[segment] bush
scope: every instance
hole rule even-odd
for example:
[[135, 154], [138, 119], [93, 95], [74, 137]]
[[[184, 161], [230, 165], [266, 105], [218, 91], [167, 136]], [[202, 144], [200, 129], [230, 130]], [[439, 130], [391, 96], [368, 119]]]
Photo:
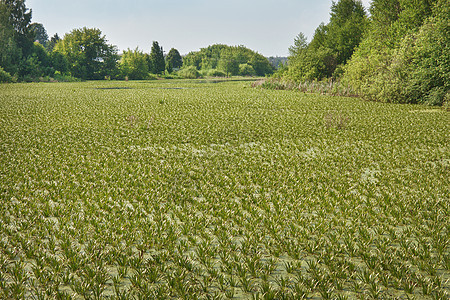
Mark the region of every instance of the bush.
[[207, 76], [212, 77], [226, 77], [226, 73], [223, 72], [223, 71], [216, 69], [212, 69], [207, 72]]
[[9, 83], [14, 81], [12, 76], [1, 67], [0, 68], [0, 83]]
[[240, 64], [239, 67], [239, 74], [242, 76], [255, 76], [256, 74], [255, 70], [254, 69], [251, 65], [247, 64]]
[[70, 75], [66, 75], [62, 74], [58, 71], [56, 71], [53, 77], [57, 82], [80, 82], [81, 80]]
[[182, 68], [182, 69], [178, 71], [178, 75], [184, 78], [191, 79], [195, 79], [200, 77], [200, 74], [197, 69], [193, 66], [187, 66], [189, 67]]
[[157, 80], [158, 78], [158, 76], [157, 75], [152, 73], [148, 73], [145, 79], [148, 80]]

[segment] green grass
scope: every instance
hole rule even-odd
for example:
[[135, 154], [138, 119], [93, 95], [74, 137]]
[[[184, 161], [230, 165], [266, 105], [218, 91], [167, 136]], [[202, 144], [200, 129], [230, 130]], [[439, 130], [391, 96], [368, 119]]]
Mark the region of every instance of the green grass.
[[351, 98], [328, 97], [297, 92], [254, 89], [246, 82], [169, 81], [146, 82], [102, 82], [0, 85], [0, 298], [168, 298], [310, 298], [351, 299], [356, 298], [447, 299], [450, 287], [449, 194], [449, 113], [442, 110], [419, 106], [382, 104]]

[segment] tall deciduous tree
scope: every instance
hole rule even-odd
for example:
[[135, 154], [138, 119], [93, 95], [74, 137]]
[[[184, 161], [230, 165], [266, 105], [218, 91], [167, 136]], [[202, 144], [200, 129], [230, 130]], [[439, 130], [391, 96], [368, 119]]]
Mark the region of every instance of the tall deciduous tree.
[[155, 74], [160, 74], [164, 72], [165, 70], [165, 62], [164, 58], [163, 49], [159, 44], [157, 41], [153, 41], [153, 42], [149, 59], [150, 59], [150, 71]]
[[118, 59], [117, 50], [115, 46], [108, 44], [105, 36], [103, 36], [100, 30], [95, 28], [91, 29], [85, 27], [81, 29], [75, 29], [70, 33], [65, 35], [63, 39], [56, 44], [54, 51], [60, 52], [66, 56], [69, 62], [69, 69], [73, 76], [85, 79], [101, 79], [115, 71]]

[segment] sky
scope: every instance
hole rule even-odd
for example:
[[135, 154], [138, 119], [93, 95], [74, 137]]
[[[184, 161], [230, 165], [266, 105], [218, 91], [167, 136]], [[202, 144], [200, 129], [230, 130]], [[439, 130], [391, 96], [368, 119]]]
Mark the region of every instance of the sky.
[[[311, 40], [315, 30], [322, 22], [328, 23], [332, 0], [25, 0], [26, 7], [32, 9], [32, 22], [42, 23], [50, 37], [57, 33], [61, 38], [73, 29], [85, 27], [100, 29], [110, 44], [116, 45], [120, 51], [138, 48], [149, 53], [153, 41], [158, 41], [166, 52], [175, 47], [182, 55], [214, 44], [243, 45], [266, 56], [287, 56], [289, 47], [298, 33], [302, 32]], [[368, 8], [371, 0], [362, 0], [364, 6]]]

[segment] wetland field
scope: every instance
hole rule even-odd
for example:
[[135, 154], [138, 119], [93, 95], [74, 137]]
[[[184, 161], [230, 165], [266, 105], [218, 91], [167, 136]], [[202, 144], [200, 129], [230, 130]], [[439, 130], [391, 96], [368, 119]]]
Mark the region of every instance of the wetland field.
[[450, 185], [449, 112], [439, 108], [370, 102], [359, 99], [253, 88], [245, 81], [159, 80], [155, 81], [0, 84], [0, 299], [228, 299], [448, 299], [450, 292]]

